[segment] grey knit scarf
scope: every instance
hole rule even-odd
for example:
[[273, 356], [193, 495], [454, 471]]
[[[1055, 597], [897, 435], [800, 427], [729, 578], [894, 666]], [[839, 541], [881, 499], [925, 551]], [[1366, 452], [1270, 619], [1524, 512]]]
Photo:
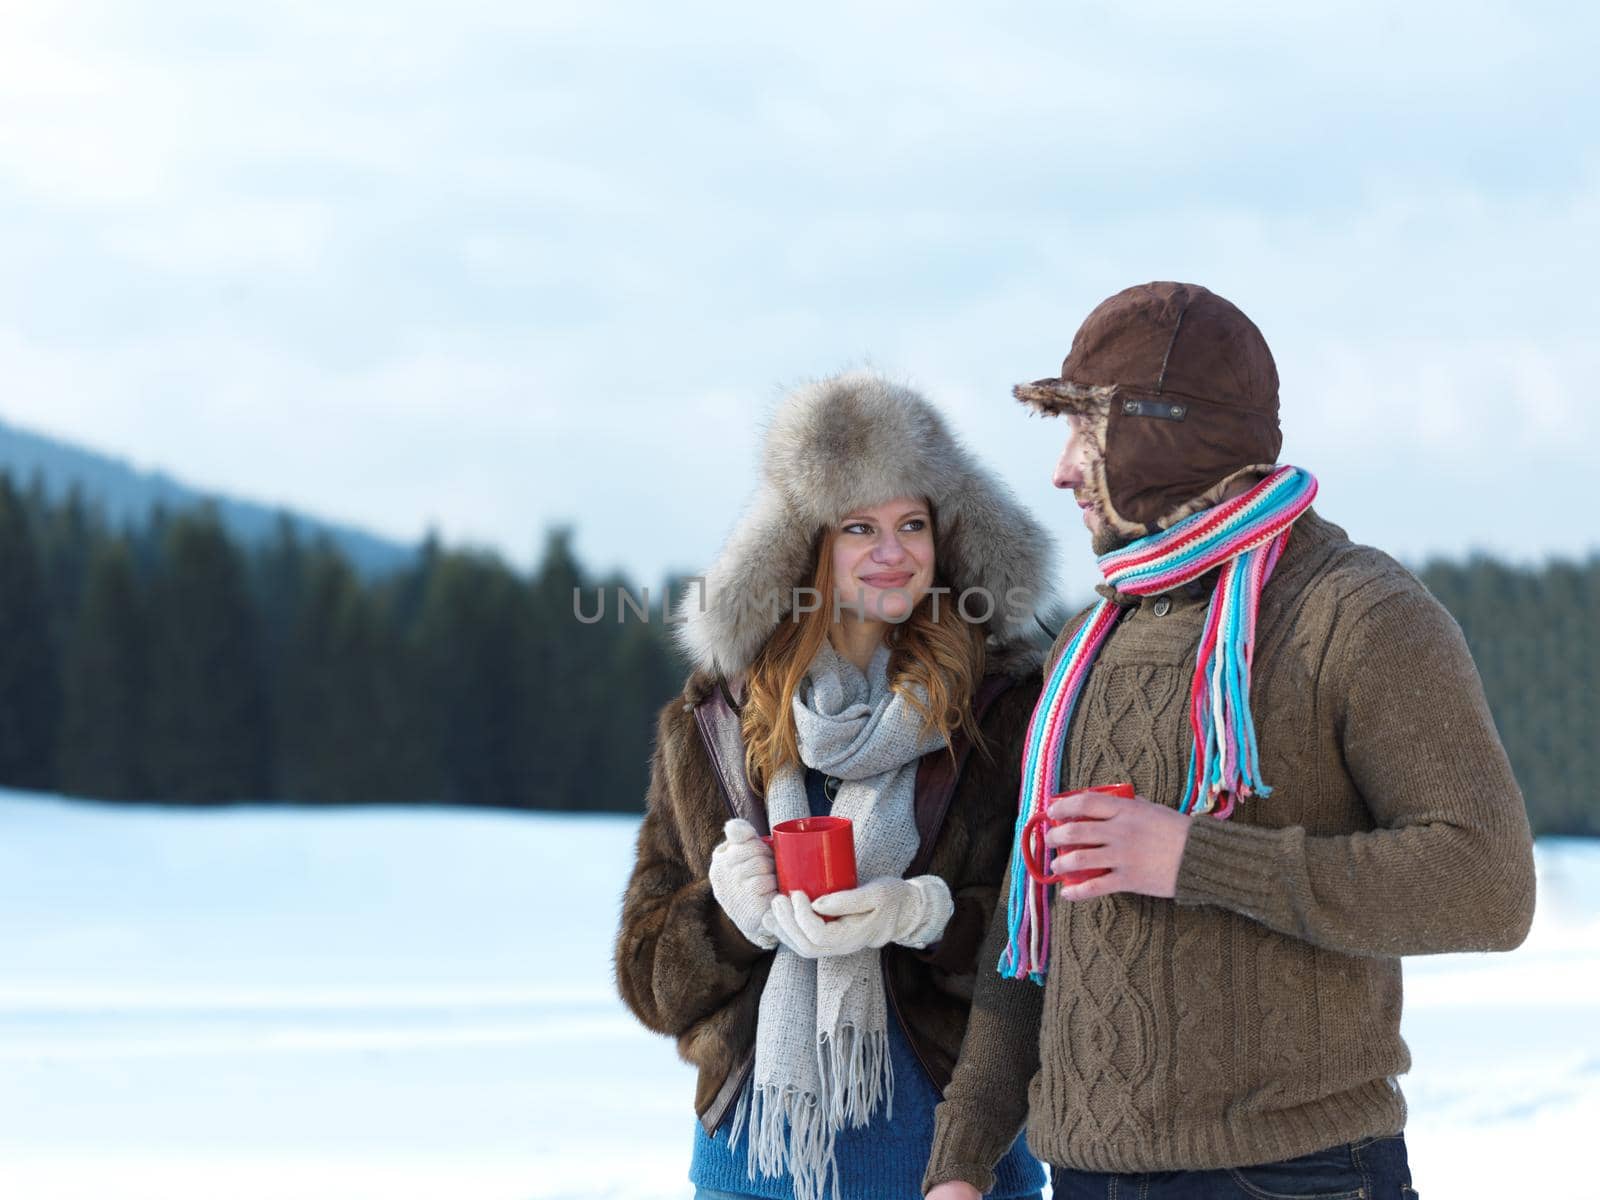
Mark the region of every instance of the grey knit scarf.
[[[887, 1040], [887, 1016], [878, 949], [811, 961], [780, 945], [760, 1002], [752, 1086], [739, 1098], [731, 1144], [749, 1128], [747, 1176], [792, 1174], [797, 1200], [820, 1200], [830, 1181], [836, 1198], [839, 1186], [834, 1159], [835, 1134], [845, 1125], [865, 1126], [881, 1104], [892, 1117], [893, 1080]], [[794, 698], [793, 711], [802, 763], [841, 780], [831, 813], [852, 820], [859, 882], [905, 875], [920, 842], [913, 807], [918, 758], [946, 743], [937, 731], [922, 735], [923, 718], [903, 693], [891, 692], [888, 675], [889, 647], [880, 645], [864, 674], [824, 642]], [[792, 764], [773, 774], [766, 790], [770, 823], [811, 815], [802, 767]]]

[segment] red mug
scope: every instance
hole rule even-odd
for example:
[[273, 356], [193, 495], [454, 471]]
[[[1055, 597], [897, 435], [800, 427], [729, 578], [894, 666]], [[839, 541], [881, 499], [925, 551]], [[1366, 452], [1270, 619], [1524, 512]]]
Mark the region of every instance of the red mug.
[[822, 895], [856, 888], [857, 879], [852, 822], [847, 818], [832, 816], [814, 816], [780, 822], [772, 828], [772, 834], [761, 839], [773, 848], [778, 891], [785, 896], [800, 890], [813, 900]]
[[[1045, 832], [1053, 823], [1045, 810], [1035, 813], [1024, 826], [1022, 848], [1026, 868], [1033, 881], [1042, 884], [1076, 884], [1110, 873], [1106, 868], [1068, 871], [1058, 876], [1046, 874], [1044, 863], [1051, 852], [1044, 839]], [[1094, 791], [1107, 793], [1130, 799], [1137, 798], [1133, 783], [1124, 783], [1075, 790], [1061, 795], [1069, 795], [1084, 791]], [[1098, 844], [1084, 843], [1073, 843], [1058, 848], [1057, 852], [1079, 848], [1098, 848]], [[1098, 820], [1090, 817], [1072, 817], [1065, 820], [1069, 822]], [[1059, 795], [1050, 800], [1060, 799]]]

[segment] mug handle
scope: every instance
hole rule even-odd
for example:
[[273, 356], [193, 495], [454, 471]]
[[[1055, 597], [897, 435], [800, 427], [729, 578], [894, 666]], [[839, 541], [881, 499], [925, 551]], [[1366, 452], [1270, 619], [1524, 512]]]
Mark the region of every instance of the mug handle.
[[1050, 827], [1048, 812], [1041, 810], [1034, 813], [1025, 824], [1022, 836], [1022, 849], [1025, 866], [1028, 873], [1035, 882], [1044, 885], [1066, 883], [1066, 877], [1047, 874], [1041, 858], [1049, 850], [1044, 841], [1044, 831]]

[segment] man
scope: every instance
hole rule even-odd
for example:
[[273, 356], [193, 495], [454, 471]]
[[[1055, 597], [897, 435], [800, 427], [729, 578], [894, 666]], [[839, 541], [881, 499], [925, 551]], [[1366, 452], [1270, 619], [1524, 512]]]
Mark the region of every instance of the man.
[[[1411, 1196], [1399, 1077], [1411, 1063], [1401, 1035], [1401, 955], [1515, 948], [1526, 936], [1535, 903], [1531, 839], [1523, 805], [1458, 626], [1413, 576], [1382, 552], [1356, 545], [1311, 509], [1312, 475], [1278, 463], [1277, 370], [1259, 329], [1234, 306], [1200, 286], [1155, 282], [1111, 296], [1080, 328], [1059, 376], [1016, 387], [1017, 398], [1071, 427], [1054, 483], [1075, 493], [1107, 579], [1100, 604], [1067, 624], [1053, 647], [1024, 763], [1023, 810], [1049, 813], [1044, 870], [1100, 873], [1049, 888], [1030, 880], [1017, 853], [981, 958], [974, 1007], [957, 1069], [940, 1106], [924, 1188], [931, 1200], [974, 1200], [1025, 1122], [1031, 1149], [1052, 1165], [1057, 1198], [1297, 1196]], [[1082, 790], [1131, 781], [1136, 799]]]

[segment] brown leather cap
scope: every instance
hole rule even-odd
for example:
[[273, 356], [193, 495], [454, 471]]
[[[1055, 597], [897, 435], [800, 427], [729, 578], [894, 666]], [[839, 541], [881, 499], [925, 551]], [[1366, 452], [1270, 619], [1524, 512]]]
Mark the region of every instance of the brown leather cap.
[[1154, 282], [1122, 290], [1096, 307], [1076, 333], [1059, 377], [1016, 386], [1015, 396], [1046, 415], [1073, 412], [1105, 421], [1102, 437], [1106, 498], [1119, 524], [1151, 527], [1235, 474], [1276, 462], [1282, 441], [1278, 420], [1278, 378], [1273, 357], [1258, 327], [1232, 303], [1196, 284]]

